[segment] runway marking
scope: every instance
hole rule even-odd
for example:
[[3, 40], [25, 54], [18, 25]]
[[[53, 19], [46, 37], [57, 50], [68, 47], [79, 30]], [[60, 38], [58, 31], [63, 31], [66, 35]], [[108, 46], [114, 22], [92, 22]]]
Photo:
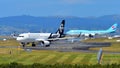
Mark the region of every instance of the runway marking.
[[45, 58], [39, 61], [42, 63], [44, 63], [48, 62], [48, 61], [56, 56], [55, 54], [51, 54], [53, 55], [49, 55]]
[[57, 63], [62, 63], [68, 59], [68, 58], [72, 55], [68, 54], [63, 56], [58, 60], [57, 59]]

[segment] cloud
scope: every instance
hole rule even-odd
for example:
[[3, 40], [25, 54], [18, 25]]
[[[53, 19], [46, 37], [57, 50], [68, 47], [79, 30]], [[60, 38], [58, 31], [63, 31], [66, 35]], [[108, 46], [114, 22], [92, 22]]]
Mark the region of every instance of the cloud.
[[61, 0], [62, 2], [70, 4], [89, 4], [93, 2], [93, 0]]

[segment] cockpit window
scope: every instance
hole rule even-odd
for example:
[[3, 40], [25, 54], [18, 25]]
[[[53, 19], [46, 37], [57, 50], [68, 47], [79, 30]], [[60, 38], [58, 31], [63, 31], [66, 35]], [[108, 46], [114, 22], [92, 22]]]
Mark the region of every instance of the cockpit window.
[[21, 37], [25, 37], [23, 36], [18, 36]]

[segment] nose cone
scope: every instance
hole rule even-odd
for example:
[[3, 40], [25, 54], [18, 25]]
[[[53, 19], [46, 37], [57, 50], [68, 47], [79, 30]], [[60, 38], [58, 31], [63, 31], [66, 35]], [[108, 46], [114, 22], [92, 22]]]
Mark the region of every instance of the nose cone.
[[20, 42], [23, 41], [23, 38], [18, 37], [18, 38], [15, 39]]
[[20, 38], [16, 38], [17, 41], [20, 41]]

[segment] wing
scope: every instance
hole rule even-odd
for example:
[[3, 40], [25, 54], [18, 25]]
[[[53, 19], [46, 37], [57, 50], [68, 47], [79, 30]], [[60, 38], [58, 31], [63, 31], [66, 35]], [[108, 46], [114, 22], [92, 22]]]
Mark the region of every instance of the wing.
[[52, 38], [48, 39], [48, 41], [52, 41], [61, 40], [73, 39], [76, 37], [64, 37], [62, 38]]
[[45, 41], [47, 40], [44, 39], [36, 39], [36, 42]]

